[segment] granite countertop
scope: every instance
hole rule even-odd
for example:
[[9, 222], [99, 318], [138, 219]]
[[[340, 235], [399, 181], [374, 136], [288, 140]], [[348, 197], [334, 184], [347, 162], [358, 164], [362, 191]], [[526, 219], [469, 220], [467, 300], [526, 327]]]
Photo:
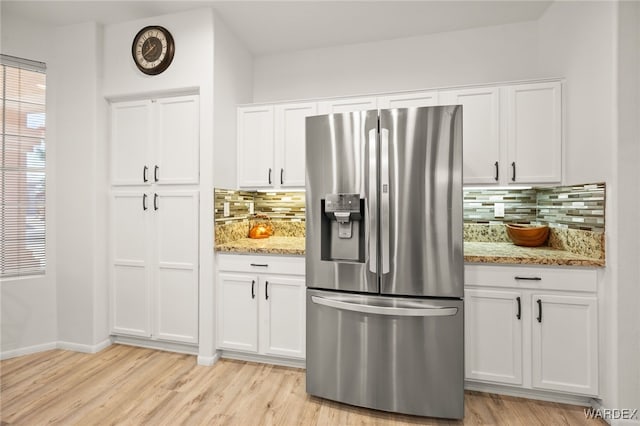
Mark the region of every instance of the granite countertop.
[[228, 243], [222, 244], [216, 246], [216, 251], [223, 252], [231, 252], [249, 254], [269, 254], [292, 255], [305, 255], [305, 237], [299, 237], [271, 236], [271, 237], [260, 239], [242, 238]]
[[598, 259], [582, 256], [566, 251], [545, 246], [537, 247], [527, 247], [517, 246], [512, 243], [506, 242], [464, 242], [464, 256], [465, 262], [472, 263], [526, 264], [543, 265], [576, 266], [605, 266], [605, 259]]
[[[465, 242], [464, 247], [465, 254], [464, 259], [467, 263], [519, 264], [557, 265], [562, 266], [604, 266], [604, 260], [591, 258], [574, 254], [570, 252], [544, 246], [540, 247], [523, 247], [505, 242]], [[305, 237], [295, 237], [273, 236], [265, 239], [256, 239], [244, 238], [216, 246], [216, 251], [251, 254], [305, 255]]]

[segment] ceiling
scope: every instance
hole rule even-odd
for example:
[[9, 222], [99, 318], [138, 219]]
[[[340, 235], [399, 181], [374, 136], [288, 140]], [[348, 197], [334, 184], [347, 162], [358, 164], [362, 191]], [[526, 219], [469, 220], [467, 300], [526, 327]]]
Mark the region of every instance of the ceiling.
[[56, 26], [91, 21], [107, 24], [179, 12], [199, 7], [214, 7], [221, 18], [255, 55], [268, 55], [282, 52], [408, 37], [441, 32], [535, 20], [539, 18], [552, 2], [539, 0], [483, 1], [323, 1], [240, 1], [153, 1], [59, 1], [1, 0], [2, 17], [14, 16]]

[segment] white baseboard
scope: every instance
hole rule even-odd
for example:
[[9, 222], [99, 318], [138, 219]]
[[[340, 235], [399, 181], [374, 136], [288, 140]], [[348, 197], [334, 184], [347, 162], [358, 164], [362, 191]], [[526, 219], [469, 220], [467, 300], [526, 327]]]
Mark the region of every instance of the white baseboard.
[[3, 360], [26, 355], [56, 349], [57, 347], [57, 342], [51, 342], [42, 344], [6, 351], [0, 352], [0, 360]]
[[562, 403], [587, 407], [593, 406], [594, 402], [593, 397], [567, 394], [549, 391], [545, 391], [530, 389], [520, 388], [503, 385], [485, 383], [470, 381], [465, 381], [465, 390], [469, 390], [482, 392], [499, 394], [523, 398]]
[[69, 342], [57, 342], [57, 348], [60, 349], [73, 351], [78, 352], [93, 354], [101, 351], [112, 344], [112, 340], [109, 338], [97, 344], [93, 345], [80, 344]]
[[111, 338], [109, 338], [97, 344], [91, 345], [81, 344], [61, 341], [53, 342], [21, 348], [0, 353], [0, 360], [3, 360], [25, 355], [56, 349], [68, 350], [78, 352], [94, 354], [101, 351], [112, 344]]
[[299, 360], [295, 359], [291, 359], [269, 356], [264, 355], [250, 354], [239, 352], [224, 350], [220, 353], [222, 358], [226, 358], [252, 362], [263, 363], [278, 365], [287, 367], [302, 368], [302, 369], [306, 368], [306, 361], [303, 359]]
[[185, 344], [172, 342], [161, 341], [135, 337], [114, 335], [112, 337], [113, 343], [142, 347], [146, 348], [187, 354], [192, 355], [198, 355], [198, 345]]
[[197, 359], [197, 363], [198, 365], [207, 366], [211, 366], [215, 364], [221, 357], [219, 353], [217, 353], [212, 356], [211, 357], [198, 355]]

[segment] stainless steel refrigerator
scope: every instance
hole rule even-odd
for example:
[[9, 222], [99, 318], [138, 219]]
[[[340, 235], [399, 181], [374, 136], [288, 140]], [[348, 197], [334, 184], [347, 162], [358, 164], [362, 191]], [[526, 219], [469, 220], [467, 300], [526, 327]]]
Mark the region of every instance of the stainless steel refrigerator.
[[307, 335], [306, 390], [310, 394], [354, 405], [395, 412], [432, 417], [462, 418], [464, 414], [463, 228], [462, 221], [462, 106], [440, 106], [417, 108], [378, 110], [308, 117], [306, 123], [306, 233]]

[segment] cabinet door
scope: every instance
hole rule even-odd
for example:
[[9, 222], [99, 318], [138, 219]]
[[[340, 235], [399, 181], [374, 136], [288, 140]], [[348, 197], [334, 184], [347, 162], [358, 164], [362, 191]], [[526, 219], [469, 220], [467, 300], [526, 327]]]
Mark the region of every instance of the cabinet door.
[[378, 105], [380, 109], [398, 108], [425, 107], [438, 105], [438, 91], [428, 91], [426, 92], [419, 92], [404, 94], [400, 94], [381, 97], [378, 98]]
[[350, 112], [355, 111], [372, 110], [378, 108], [377, 102], [377, 98], [373, 97], [362, 97], [360, 98], [351, 98], [336, 100], [326, 101], [318, 103], [318, 110], [319, 114], [326, 114]]
[[155, 302], [155, 315], [154, 338], [166, 340], [193, 343], [198, 342], [198, 250], [199, 243], [198, 232], [198, 209], [199, 203], [197, 191], [160, 191], [153, 194], [152, 207], [154, 209], [156, 237], [155, 245], [156, 257], [154, 278]]
[[150, 261], [148, 253], [150, 231], [149, 226], [149, 216], [151, 212], [148, 194], [136, 190], [136, 192], [114, 192], [111, 197], [111, 275], [111, 332], [117, 334], [151, 337], [150, 316]]
[[258, 353], [258, 277], [254, 275], [249, 275], [230, 273], [220, 273], [218, 283], [218, 302], [217, 306], [218, 312], [217, 318], [218, 338], [218, 347], [224, 349], [230, 349]]
[[199, 99], [197, 95], [167, 98], [161, 98], [155, 101], [154, 117], [156, 157], [152, 173], [154, 182], [161, 184], [197, 184], [199, 180]]
[[534, 313], [532, 336], [532, 384], [534, 388], [546, 389], [581, 394], [598, 395], [598, 342], [597, 319], [597, 301], [595, 297], [588, 297], [533, 294], [530, 307]]
[[111, 103], [111, 181], [113, 185], [135, 185], [150, 184], [150, 168], [152, 168], [149, 157], [151, 138], [151, 103], [147, 100], [142, 101]]
[[546, 83], [526, 84], [507, 87], [508, 110], [506, 115], [508, 124], [508, 164], [509, 168], [508, 183], [519, 183], [561, 182], [562, 155], [561, 118], [561, 84], [557, 82]]
[[465, 295], [465, 377], [469, 379], [511, 384], [522, 384], [522, 293], [515, 291], [502, 291], [467, 289]]
[[301, 358], [305, 358], [305, 279], [298, 278], [263, 275], [261, 279], [260, 304], [261, 320], [261, 343], [260, 352], [265, 354]]
[[440, 104], [450, 104], [463, 105], [463, 180], [465, 184], [488, 183], [497, 183], [499, 179], [500, 146], [499, 125], [500, 121], [499, 110], [499, 88], [483, 88], [481, 89], [469, 89], [444, 92], [440, 94]]
[[279, 165], [277, 165], [277, 175], [274, 177], [277, 185], [288, 187], [305, 187], [305, 137], [306, 117], [317, 114], [317, 107], [315, 103], [298, 103], [300, 104], [278, 105], [275, 108], [275, 135], [276, 141], [279, 146], [278, 151]]
[[258, 107], [239, 107], [237, 116], [238, 123], [238, 182], [240, 187], [255, 188], [274, 186], [276, 180], [276, 173], [274, 165], [274, 114], [272, 106], [260, 106]]

